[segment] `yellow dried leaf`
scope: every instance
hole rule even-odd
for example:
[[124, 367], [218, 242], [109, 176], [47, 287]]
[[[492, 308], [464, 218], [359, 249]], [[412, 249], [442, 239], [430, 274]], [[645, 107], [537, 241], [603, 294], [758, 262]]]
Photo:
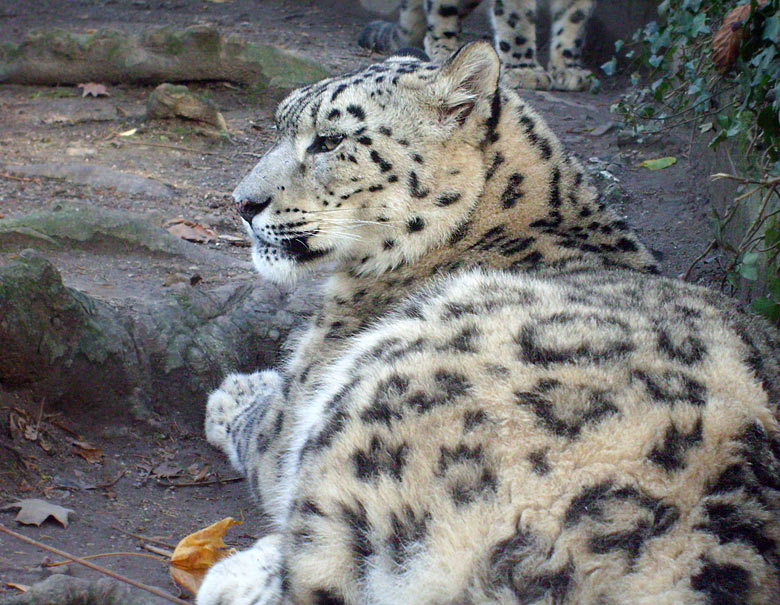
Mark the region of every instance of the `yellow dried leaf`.
[[123, 137], [128, 137], [133, 135], [137, 133], [138, 129], [136, 128], [131, 128], [131, 129], [118, 133], [118, 136]]
[[229, 517], [189, 535], [179, 542], [171, 558], [169, 572], [174, 581], [194, 594], [196, 593], [207, 571], [219, 560], [236, 552], [235, 549], [228, 549], [223, 539], [228, 529], [233, 526], [242, 523]]

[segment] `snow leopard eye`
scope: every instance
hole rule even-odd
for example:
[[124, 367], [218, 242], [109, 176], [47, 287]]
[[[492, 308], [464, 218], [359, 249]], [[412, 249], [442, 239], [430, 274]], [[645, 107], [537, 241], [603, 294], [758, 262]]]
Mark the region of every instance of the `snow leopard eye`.
[[317, 135], [307, 150], [310, 153], [324, 153], [333, 151], [339, 146], [346, 136], [342, 134], [335, 134], [333, 135]]

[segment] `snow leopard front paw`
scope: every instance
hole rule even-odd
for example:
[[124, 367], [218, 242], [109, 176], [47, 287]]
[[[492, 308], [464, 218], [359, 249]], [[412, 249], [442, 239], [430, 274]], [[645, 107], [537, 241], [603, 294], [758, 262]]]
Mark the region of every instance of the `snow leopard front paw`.
[[205, 432], [208, 441], [227, 455], [235, 469], [243, 471], [232, 436], [236, 429], [236, 421], [252, 410], [258, 410], [254, 413], [262, 414], [262, 405], [281, 391], [282, 379], [278, 372], [270, 370], [249, 374], [229, 374], [218, 389], [210, 394], [207, 405], [205, 423]]
[[574, 91], [578, 91], [585, 90], [589, 85], [593, 75], [591, 71], [580, 67], [570, 66], [572, 67], [553, 67], [552, 72], [553, 88], [557, 90]]
[[518, 67], [504, 68], [502, 71], [502, 79], [509, 87], [532, 90], [549, 90], [552, 84], [552, 80], [550, 75], [544, 68], [537, 64], [529, 67]]
[[272, 534], [261, 539], [251, 548], [226, 558], [212, 567], [207, 574], [197, 594], [197, 605], [278, 605], [282, 598], [282, 573], [281, 534]]

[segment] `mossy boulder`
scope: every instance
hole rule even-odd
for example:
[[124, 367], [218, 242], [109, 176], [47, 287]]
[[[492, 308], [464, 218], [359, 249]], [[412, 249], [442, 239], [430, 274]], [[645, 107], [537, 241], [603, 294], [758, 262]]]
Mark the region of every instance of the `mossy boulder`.
[[301, 55], [269, 45], [252, 44], [235, 35], [224, 36], [217, 28], [209, 25], [195, 25], [182, 30], [166, 27], [150, 28], [136, 35], [105, 29], [89, 34], [80, 34], [61, 29], [41, 30], [29, 33], [19, 44], [5, 43], [0, 46], [0, 82], [26, 84], [75, 84], [88, 81], [115, 83], [153, 83], [210, 80], [224, 80], [243, 84], [256, 91], [269, 87], [290, 88], [308, 84], [329, 76], [329, 72], [318, 63]]

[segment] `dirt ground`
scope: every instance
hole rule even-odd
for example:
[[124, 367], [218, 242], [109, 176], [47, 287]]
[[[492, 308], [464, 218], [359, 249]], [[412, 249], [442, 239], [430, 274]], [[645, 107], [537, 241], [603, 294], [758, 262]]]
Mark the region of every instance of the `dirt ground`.
[[[209, 137], [185, 122], [144, 122], [145, 100], [153, 87], [109, 85], [110, 97], [83, 98], [77, 87], [31, 87], [0, 85], [0, 197], [0, 214], [7, 218], [50, 207], [54, 201], [78, 200], [108, 208], [158, 212], [164, 220], [179, 216], [208, 225], [227, 238], [208, 247], [247, 261], [248, 249], [229, 240], [244, 237], [228, 195], [272, 138], [270, 115], [281, 94], [277, 90], [257, 98], [230, 83], [191, 84], [191, 89], [213, 100], [227, 119], [229, 136]], [[44, 402], [0, 391], [0, 504], [19, 498], [45, 498], [75, 511], [67, 529], [49, 520], [40, 527], [17, 526], [11, 512], [0, 512], [0, 523], [33, 538], [81, 556], [117, 552], [145, 553], [130, 532], [173, 544], [188, 533], [224, 517], [248, 518], [246, 523], [231, 532], [229, 541], [240, 548], [249, 544], [262, 532], [245, 487], [223, 460], [204, 443], [199, 424], [204, 402], [191, 401], [192, 413], [183, 418], [160, 416], [154, 422], [131, 424], [111, 418], [86, 421], [77, 409], [50, 410]], [[707, 244], [707, 203], [701, 162], [690, 158], [688, 138], [671, 138], [653, 147], [638, 146], [621, 138], [608, 109], [622, 89], [608, 82], [601, 93], [523, 93], [603, 185], [616, 181], [624, 195], [613, 194], [619, 209], [663, 258], [664, 274], [680, 275]], [[189, 25], [204, 21], [257, 42], [270, 42], [314, 57], [335, 74], [377, 60], [354, 44], [361, 27], [371, 18], [355, 1], [321, 2], [314, 0], [89, 0], [24, 2], [0, 0], [0, 40], [19, 41], [28, 30], [46, 25], [83, 31], [107, 26], [132, 32], [151, 25]], [[121, 306], [164, 295], [173, 275], [200, 275], [199, 288], [215, 288], [231, 279], [256, 279], [249, 269], [225, 271], [216, 265], [194, 266], [138, 253], [62, 249], [45, 253], [62, 273], [66, 284]], [[11, 167], [51, 161], [96, 163], [173, 185], [176, 194], [168, 200], [78, 185], [55, 179], [17, 176]], [[31, 584], [50, 572], [40, 566], [46, 554], [0, 533], [0, 598], [17, 592], [5, 583]], [[127, 555], [96, 559], [96, 563], [179, 595], [163, 562]], [[638, 165], [643, 159], [677, 155], [678, 164], [654, 173]], [[101, 450], [91, 463], [79, 454], [91, 456], [72, 442], [87, 442]], [[480, 17], [466, 26], [473, 37], [483, 35]], [[94, 577], [94, 573], [71, 564], [70, 571], [79, 577]], [[705, 271], [699, 281], [715, 282], [715, 271]], [[13, 259], [15, 252], [0, 253], [0, 264]], [[19, 432], [19, 417], [31, 433]], [[137, 127], [131, 138], [117, 135]]]

